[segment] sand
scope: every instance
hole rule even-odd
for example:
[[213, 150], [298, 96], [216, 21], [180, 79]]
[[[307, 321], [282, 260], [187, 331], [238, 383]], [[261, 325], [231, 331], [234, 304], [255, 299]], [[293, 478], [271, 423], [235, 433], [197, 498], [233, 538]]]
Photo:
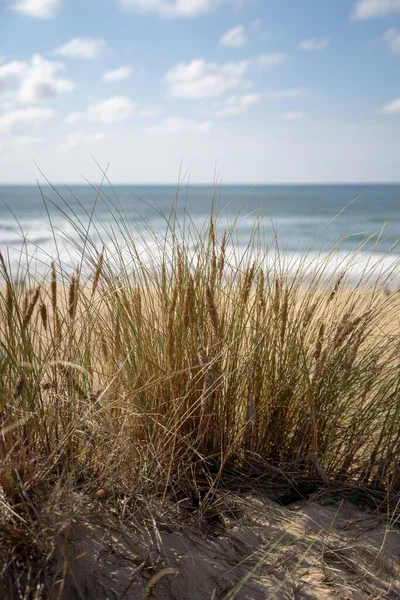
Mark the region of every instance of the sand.
[[[104, 498], [89, 502], [82, 496], [69, 498], [70, 505], [81, 506], [71, 523], [54, 537], [52, 589], [59, 591], [61, 600], [92, 600], [153, 598], [159, 600], [265, 600], [347, 600], [378, 599], [395, 600], [400, 598], [400, 530], [369, 510], [361, 510], [347, 500], [316, 498], [285, 508], [256, 494], [244, 494], [234, 497], [235, 506], [241, 506], [234, 516], [231, 510], [219, 508], [217, 520], [210, 512], [204, 515], [200, 527], [190, 524], [183, 507], [180, 524], [168, 517], [168, 509], [161, 515], [137, 515], [135, 525], [127, 518], [121, 524], [121, 516], [112, 523], [103, 516]], [[50, 530], [56, 531], [57, 519], [53, 510]], [[58, 514], [60, 522], [65, 521], [65, 506]]]

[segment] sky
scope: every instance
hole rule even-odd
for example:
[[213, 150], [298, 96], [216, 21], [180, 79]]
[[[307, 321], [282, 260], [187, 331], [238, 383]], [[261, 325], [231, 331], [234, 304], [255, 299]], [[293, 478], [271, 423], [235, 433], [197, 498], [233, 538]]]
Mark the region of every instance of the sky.
[[400, 182], [400, 0], [0, 0], [0, 183], [30, 184], [42, 179], [41, 171], [51, 182], [81, 183], [85, 178], [99, 178], [99, 164], [113, 183], [174, 183], [189, 176], [193, 183], [211, 183], [217, 176], [222, 182], [246, 184]]

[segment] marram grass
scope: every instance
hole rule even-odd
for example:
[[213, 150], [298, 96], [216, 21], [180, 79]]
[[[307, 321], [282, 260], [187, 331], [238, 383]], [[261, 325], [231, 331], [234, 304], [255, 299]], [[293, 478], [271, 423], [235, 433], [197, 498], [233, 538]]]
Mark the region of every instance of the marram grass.
[[95, 242], [72, 211], [68, 217], [80, 239], [76, 269], [69, 273], [61, 261], [53, 260], [46, 275], [20, 267], [17, 283], [5, 254], [0, 257], [3, 284], [0, 290], [0, 496], [18, 524], [26, 523], [28, 535], [36, 514], [26, 498], [34, 500], [53, 487], [63, 484], [95, 494], [101, 488], [113, 496], [165, 496], [196, 481], [220, 477], [227, 468], [250, 476], [264, 465], [328, 481], [370, 485], [396, 495], [400, 489], [400, 424], [399, 296], [386, 290], [388, 274], [375, 281], [365, 272], [363, 280], [346, 287], [342, 269], [326, 278], [323, 257], [311, 276], [305, 277], [301, 265], [295, 274], [287, 272], [276, 245], [262, 243], [262, 220], [257, 220], [246, 251], [239, 252], [235, 219], [231, 228], [221, 232], [214, 211], [205, 227], [198, 231], [186, 211], [179, 217], [176, 204], [167, 218], [167, 235], [141, 238], [113, 206], [114, 222], [109, 236], [113, 241], [113, 253], [97, 235]]

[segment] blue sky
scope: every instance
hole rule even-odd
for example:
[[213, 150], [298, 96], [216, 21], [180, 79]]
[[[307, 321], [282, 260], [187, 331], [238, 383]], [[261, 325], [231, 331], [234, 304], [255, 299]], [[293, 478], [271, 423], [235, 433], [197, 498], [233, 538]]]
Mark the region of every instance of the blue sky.
[[52, 182], [81, 182], [81, 174], [98, 179], [98, 171], [92, 157], [108, 168], [113, 183], [176, 183], [181, 162], [185, 171], [189, 168], [192, 182], [205, 183], [212, 181], [216, 167], [222, 181], [234, 183], [398, 182], [400, 178], [400, 0], [0, 0], [0, 183], [33, 183], [38, 176], [37, 164]]

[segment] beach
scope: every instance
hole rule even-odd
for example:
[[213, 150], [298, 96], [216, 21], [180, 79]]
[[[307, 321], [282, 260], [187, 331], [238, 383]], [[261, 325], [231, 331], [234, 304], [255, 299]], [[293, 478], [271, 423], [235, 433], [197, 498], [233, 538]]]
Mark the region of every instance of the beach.
[[[171, 598], [193, 597], [195, 588], [205, 586], [195, 597], [247, 598], [284, 597], [293, 585], [307, 588], [314, 598], [332, 598], [343, 592], [338, 576], [354, 587], [354, 598], [381, 593], [393, 599], [400, 591], [395, 563], [399, 550], [398, 516], [400, 476], [398, 466], [398, 368], [399, 296], [396, 286], [397, 253], [384, 255], [393, 269], [380, 269], [379, 254], [356, 271], [359, 249], [321, 251], [311, 264], [302, 258], [288, 267], [289, 252], [276, 242], [263, 244], [263, 221], [255, 222], [245, 244], [240, 216], [223, 229], [224, 217], [214, 211], [200, 221], [175, 204], [165, 216], [166, 234], [148, 227], [138, 234], [123, 212], [114, 212], [114, 238], [101, 236], [103, 217], [94, 213], [88, 228], [72, 209], [68, 218], [71, 262], [65, 262], [62, 251], [39, 264], [22, 253], [17, 264], [7, 250], [1, 256], [2, 429], [0, 451], [1, 461], [2, 519], [6, 529], [1, 548], [6, 555], [19, 549], [15, 560], [26, 560], [50, 593], [68, 599], [79, 593], [89, 598], [116, 596]], [[216, 570], [226, 572], [222, 583], [207, 566], [208, 555], [227, 554]], [[65, 241], [65, 227], [53, 227], [55, 249]], [[10, 593], [16, 561], [3, 579], [5, 593]], [[199, 566], [199, 577], [191, 575], [191, 561]], [[113, 563], [112, 552], [122, 557]]]

